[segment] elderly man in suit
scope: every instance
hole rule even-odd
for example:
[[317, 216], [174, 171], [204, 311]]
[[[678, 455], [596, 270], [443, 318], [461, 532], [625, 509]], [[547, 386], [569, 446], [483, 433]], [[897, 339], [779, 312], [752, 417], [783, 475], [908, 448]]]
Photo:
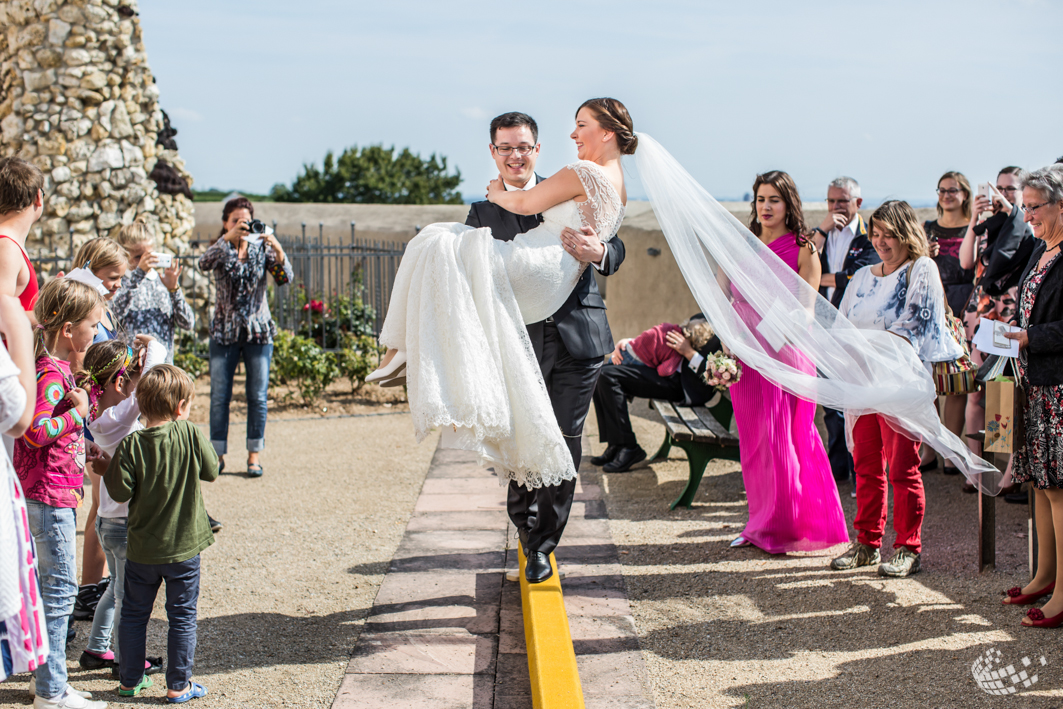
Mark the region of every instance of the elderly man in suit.
[[[860, 186], [852, 177], [840, 177], [829, 183], [827, 199], [828, 212], [822, 223], [813, 229], [816, 234], [816, 244], [819, 250], [822, 269], [820, 293], [836, 307], [840, 304], [849, 281], [859, 269], [881, 260], [870, 242], [864, 222], [858, 211], [862, 203]], [[828, 433], [828, 455], [834, 479], [840, 483], [855, 477], [853, 460], [845, 441], [845, 425], [843, 412], [825, 408], [825, 423]]]
[[[605, 276], [615, 273], [625, 257], [624, 245], [615, 234], [602, 243], [592, 229], [585, 226], [579, 234], [568, 228], [564, 234], [574, 245], [565, 247], [574, 257], [593, 266], [586, 269], [568, 299], [556, 313], [545, 321], [527, 325], [559, 426], [567, 441], [577, 471], [581, 461], [581, 435], [599, 373], [605, 357], [614, 347], [605, 312], [605, 305], [594, 276], [595, 271]], [[511, 482], [507, 502], [508, 512], [518, 532], [527, 557], [526, 576], [530, 582], [542, 582], [553, 574], [547, 557], [556, 548], [568, 519], [575, 487], [575, 479], [556, 485], [531, 490]], [[529, 189], [543, 179], [533, 171], [540, 152], [537, 124], [529, 115], [514, 112], [501, 115], [491, 121], [489, 148], [506, 190]], [[490, 227], [495, 238], [506, 241], [537, 226], [542, 220], [541, 215], [525, 216], [513, 214], [490, 202], [472, 203], [466, 224], [475, 227]]]

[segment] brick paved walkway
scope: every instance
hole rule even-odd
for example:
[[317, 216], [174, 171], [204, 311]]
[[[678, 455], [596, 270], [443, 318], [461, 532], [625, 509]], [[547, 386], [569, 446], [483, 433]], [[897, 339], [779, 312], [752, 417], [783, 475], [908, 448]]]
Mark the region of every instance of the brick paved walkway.
[[[478, 467], [467, 452], [438, 449], [435, 455], [412, 517], [381, 586], [334, 703], [334, 709], [381, 707], [429, 709], [531, 709], [531, 703], [519, 584], [505, 581], [505, 572], [516, 570], [515, 536], [505, 512], [505, 491], [493, 474]], [[643, 662], [595, 473], [582, 471], [569, 525], [556, 557], [566, 576], [562, 585], [587, 708], [638, 709], [653, 707]]]

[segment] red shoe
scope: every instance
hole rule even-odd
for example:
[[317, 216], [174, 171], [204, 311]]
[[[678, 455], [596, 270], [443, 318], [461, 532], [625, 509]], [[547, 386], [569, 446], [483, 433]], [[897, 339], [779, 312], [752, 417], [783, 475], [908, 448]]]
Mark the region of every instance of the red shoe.
[[1039, 599], [1052, 593], [1054, 589], [1055, 583], [1054, 581], [1040, 591], [1028, 594], [1022, 594], [1021, 587], [1015, 587], [1008, 589], [1005, 593], [1008, 598], [1001, 603], [1005, 605], [1029, 605], [1034, 603]]
[[1063, 612], [1052, 617], [1046, 617], [1040, 608], [1034, 608], [1027, 611], [1027, 617], [1031, 622], [1028, 623], [1024, 621], [1022, 625], [1029, 627], [1054, 628], [1063, 625]]

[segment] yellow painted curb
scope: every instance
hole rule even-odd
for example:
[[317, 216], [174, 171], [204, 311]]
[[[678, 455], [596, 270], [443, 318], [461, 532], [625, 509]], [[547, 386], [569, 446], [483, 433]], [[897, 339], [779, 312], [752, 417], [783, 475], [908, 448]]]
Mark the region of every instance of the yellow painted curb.
[[533, 705], [534, 709], [584, 709], [585, 705], [555, 558], [551, 553], [549, 559], [554, 572], [550, 579], [538, 584], [529, 584], [525, 577], [526, 557], [518, 544], [519, 569], [524, 625]]

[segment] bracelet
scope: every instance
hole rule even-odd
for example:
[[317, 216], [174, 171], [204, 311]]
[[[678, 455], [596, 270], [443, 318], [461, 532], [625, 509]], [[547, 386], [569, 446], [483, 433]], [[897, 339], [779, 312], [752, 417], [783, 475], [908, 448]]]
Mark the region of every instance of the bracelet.
[[169, 293], [172, 294], [177, 293], [181, 291], [181, 288], [182, 287], [178, 286], [172, 289], [168, 289]]

